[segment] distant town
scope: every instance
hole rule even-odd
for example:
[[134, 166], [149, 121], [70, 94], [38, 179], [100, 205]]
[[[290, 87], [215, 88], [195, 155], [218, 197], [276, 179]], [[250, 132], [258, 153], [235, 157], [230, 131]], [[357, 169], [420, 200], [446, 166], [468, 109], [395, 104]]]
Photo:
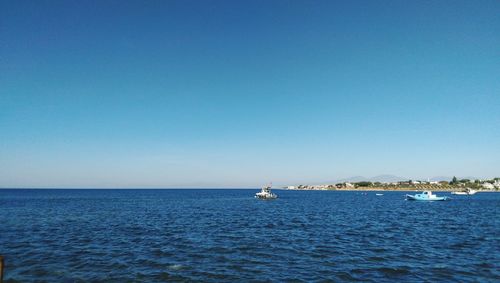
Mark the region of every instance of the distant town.
[[311, 185], [293, 185], [285, 187], [285, 189], [292, 190], [422, 190], [445, 191], [449, 191], [464, 190], [468, 188], [480, 191], [500, 191], [500, 178], [496, 178], [485, 180], [473, 179], [458, 179], [454, 177], [449, 181], [433, 181], [411, 180], [392, 182], [373, 182], [369, 181], [349, 182], [344, 182], [333, 184]]

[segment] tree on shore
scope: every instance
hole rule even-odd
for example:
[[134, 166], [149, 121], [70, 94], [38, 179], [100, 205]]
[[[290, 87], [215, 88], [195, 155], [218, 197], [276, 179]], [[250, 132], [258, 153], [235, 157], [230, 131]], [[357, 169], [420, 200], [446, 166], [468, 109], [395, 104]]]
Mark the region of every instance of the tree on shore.
[[454, 185], [458, 183], [456, 176], [455, 175], [450, 183], [450, 185]]

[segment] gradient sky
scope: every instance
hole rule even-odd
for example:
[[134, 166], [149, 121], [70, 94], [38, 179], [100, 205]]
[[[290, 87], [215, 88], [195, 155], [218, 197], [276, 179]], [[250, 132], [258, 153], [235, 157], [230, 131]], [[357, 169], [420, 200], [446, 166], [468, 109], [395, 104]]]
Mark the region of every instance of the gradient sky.
[[253, 187], [272, 181], [276, 184], [295, 184], [299, 182], [322, 182], [357, 175], [392, 174], [416, 179], [445, 175], [491, 177], [500, 175], [500, 1], [89, 1], [34, 1], [2, 0], [0, 4], [0, 187]]

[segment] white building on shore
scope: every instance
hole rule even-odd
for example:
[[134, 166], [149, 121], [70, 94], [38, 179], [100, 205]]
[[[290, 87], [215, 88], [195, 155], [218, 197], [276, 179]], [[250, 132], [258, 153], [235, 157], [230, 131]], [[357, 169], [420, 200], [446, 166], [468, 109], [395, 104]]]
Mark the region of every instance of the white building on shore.
[[493, 185], [495, 188], [500, 189], [500, 180], [497, 179], [493, 184]]
[[482, 184], [483, 188], [490, 190], [491, 190], [495, 189], [495, 185], [492, 184], [488, 182], [485, 182]]

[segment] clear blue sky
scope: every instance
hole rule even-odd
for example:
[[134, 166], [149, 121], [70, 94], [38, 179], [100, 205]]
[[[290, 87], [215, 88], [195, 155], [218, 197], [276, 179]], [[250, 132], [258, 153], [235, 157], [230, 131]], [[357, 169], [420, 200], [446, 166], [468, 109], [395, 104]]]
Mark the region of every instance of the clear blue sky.
[[16, 1], [0, 1], [0, 187], [239, 187], [256, 186], [271, 181], [280, 184], [327, 181], [357, 175], [393, 174], [411, 178], [423, 178], [445, 175], [491, 177], [500, 174], [500, 1], [112, 1]]

